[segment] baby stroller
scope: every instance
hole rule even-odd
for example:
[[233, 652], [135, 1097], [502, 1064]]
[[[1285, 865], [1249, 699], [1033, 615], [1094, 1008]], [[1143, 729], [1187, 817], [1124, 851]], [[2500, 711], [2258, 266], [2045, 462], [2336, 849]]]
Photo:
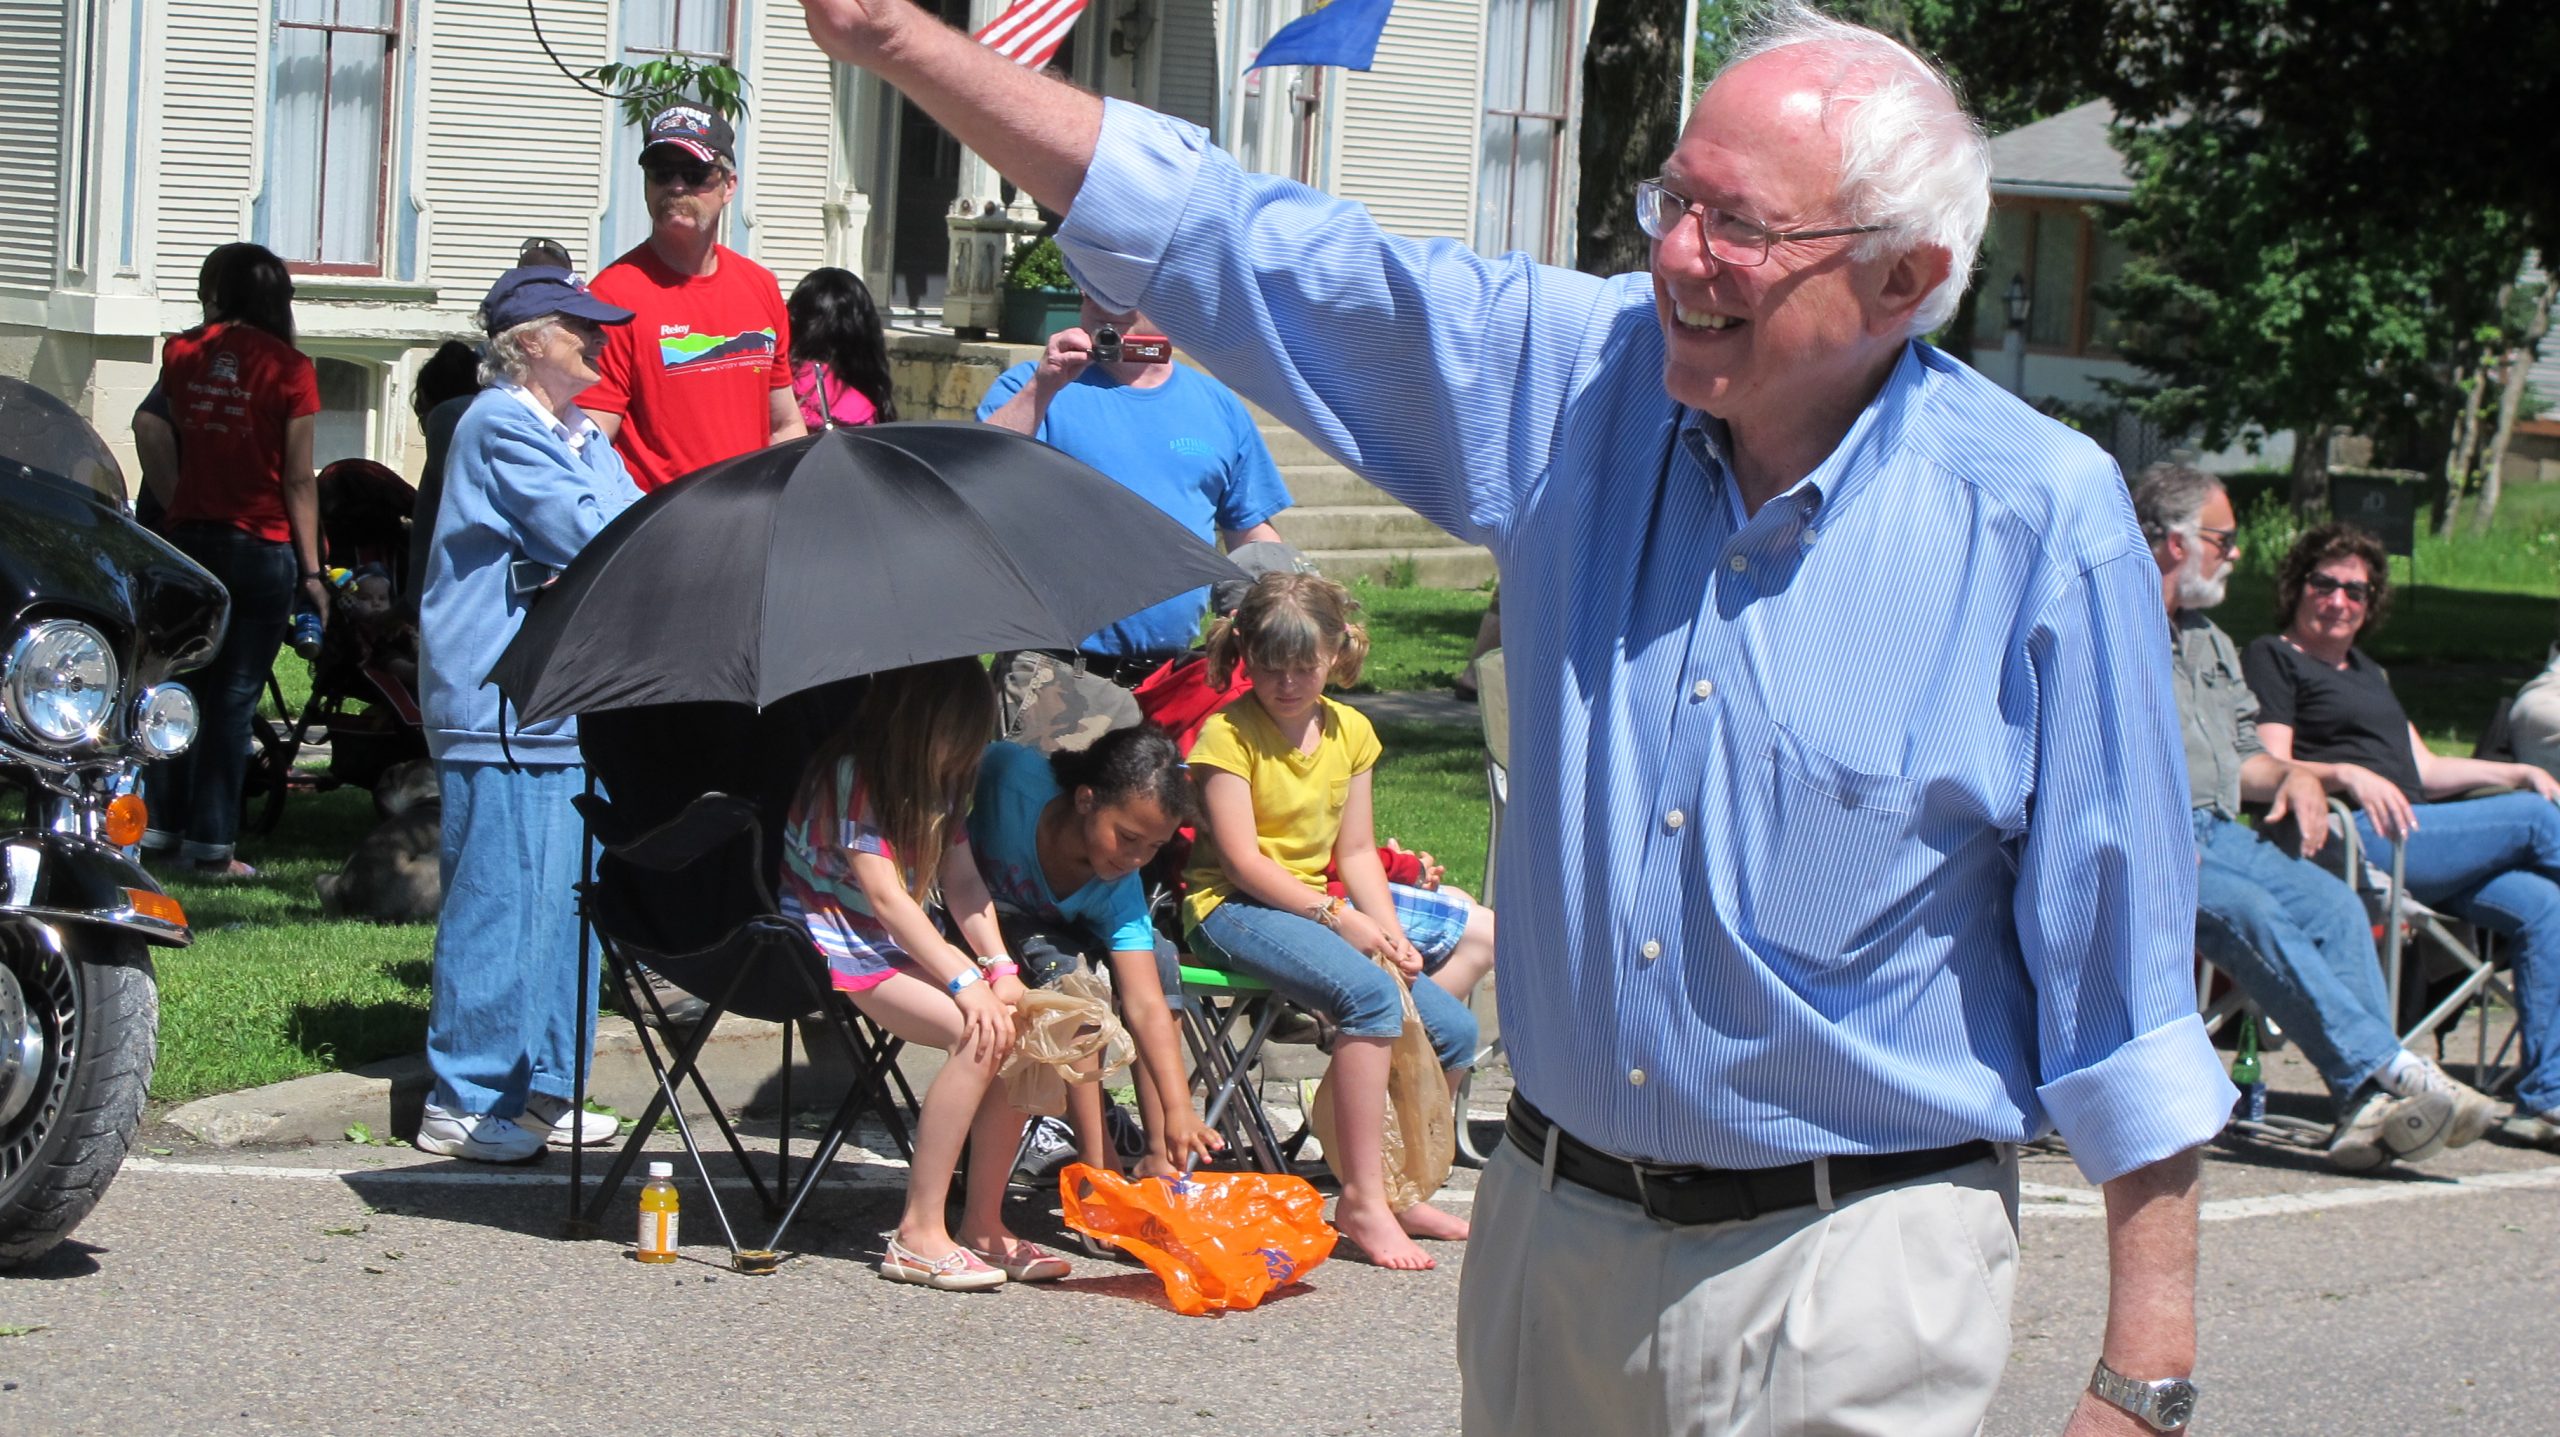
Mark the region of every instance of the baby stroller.
[[[391, 765], [427, 754], [417, 696], [415, 606], [408, 569], [408, 529], [417, 495], [397, 473], [374, 461], [344, 458], [325, 467], [317, 477], [325, 565], [332, 571], [331, 611], [320, 650], [312, 659], [309, 698], [295, 714], [272, 665], [267, 680], [268, 701], [253, 724], [254, 753], [244, 785], [243, 830], [266, 834], [280, 819], [288, 794], [297, 787], [325, 790], [348, 784], [371, 788]], [[303, 747], [325, 741], [330, 755], [325, 770], [316, 774], [297, 771]]]

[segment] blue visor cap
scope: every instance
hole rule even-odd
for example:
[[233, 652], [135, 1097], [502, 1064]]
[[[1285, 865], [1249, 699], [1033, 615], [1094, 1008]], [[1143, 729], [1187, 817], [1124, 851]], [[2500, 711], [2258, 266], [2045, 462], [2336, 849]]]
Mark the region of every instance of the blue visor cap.
[[572, 271], [539, 265], [514, 268], [497, 279], [480, 306], [485, 330], [493, 336], [515, 326], [552, 315], [565, 315], [608, 325], [628, 323], [634, 316], [633, 311], [607, 303], [593, 295]]

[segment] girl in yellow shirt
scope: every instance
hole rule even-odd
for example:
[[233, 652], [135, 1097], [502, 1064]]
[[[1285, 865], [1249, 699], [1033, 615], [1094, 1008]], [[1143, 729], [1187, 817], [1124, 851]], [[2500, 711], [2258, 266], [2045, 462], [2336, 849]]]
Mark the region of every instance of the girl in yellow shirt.
[[[1332, 1020], [1340, 1030], [1331, 1059], [1339, 1125], [1331, 1158], [1342, 1186], [1334, 1224], [1374, 1262], [1389, 1268], [1424, 1269], [1435, 1263], [1412, 1239], [1464, 1240], [1468, 1224], [1425, 1203], [1394, 1213], [1384, 1193], [1382, 1144], [1391, 1043], [1402, 1030], [1402, 987], [1407, 984], [1452, 1084], [1477, 1048], [1477, 1025], [1463, 998], [1492, 968], [1494, 914], [1454, 888], [1427, 890], [1389, 884], [1375, 848], [1371, 778], [1381, 750], [1373, 728], [1361, 713], [1324, 696], [1327, 683], [1355, 683], [1368, 649], [1366, 633], [1349, 618], [1356, 604], [1340, 585], [1310, 574], [1280, 573], [1263, 576], [1209, 645], [1209, 679], [1223, 689], [1239, 663], [1253, 684], [1248, 696], [1211, 717], [1188, 756], [1207, 817], [1187, 878], [1186, 932], [1200, 960], [1260, 979], [1290, 1001]], [[1337, 869], [1350, 900], [1327, 895], [1327, 864]], [[1372, 959], [1388, 957], [1402, 981]]]

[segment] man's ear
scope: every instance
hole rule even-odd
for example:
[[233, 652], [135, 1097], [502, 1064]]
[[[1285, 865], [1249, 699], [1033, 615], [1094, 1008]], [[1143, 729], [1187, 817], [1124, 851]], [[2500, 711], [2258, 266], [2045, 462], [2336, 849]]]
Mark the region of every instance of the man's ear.
[[1907, 333], [1912, 313], [1948, 280], [1952, 267], [1951, 253], [1942, 246], [1921, 243], [1886, 261], [1873, 301], [1872, 327], [1881, 333]]

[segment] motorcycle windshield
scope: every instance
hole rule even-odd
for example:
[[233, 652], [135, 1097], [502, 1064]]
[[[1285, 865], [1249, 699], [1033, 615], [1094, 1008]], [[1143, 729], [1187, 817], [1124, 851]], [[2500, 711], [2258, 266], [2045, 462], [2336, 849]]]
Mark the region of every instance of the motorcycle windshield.
[[0, 376], [0, 473], [79, 490], [123, 507], [128, 491], [119, 463], [101, 437], [68, 403], [22, 380]]

